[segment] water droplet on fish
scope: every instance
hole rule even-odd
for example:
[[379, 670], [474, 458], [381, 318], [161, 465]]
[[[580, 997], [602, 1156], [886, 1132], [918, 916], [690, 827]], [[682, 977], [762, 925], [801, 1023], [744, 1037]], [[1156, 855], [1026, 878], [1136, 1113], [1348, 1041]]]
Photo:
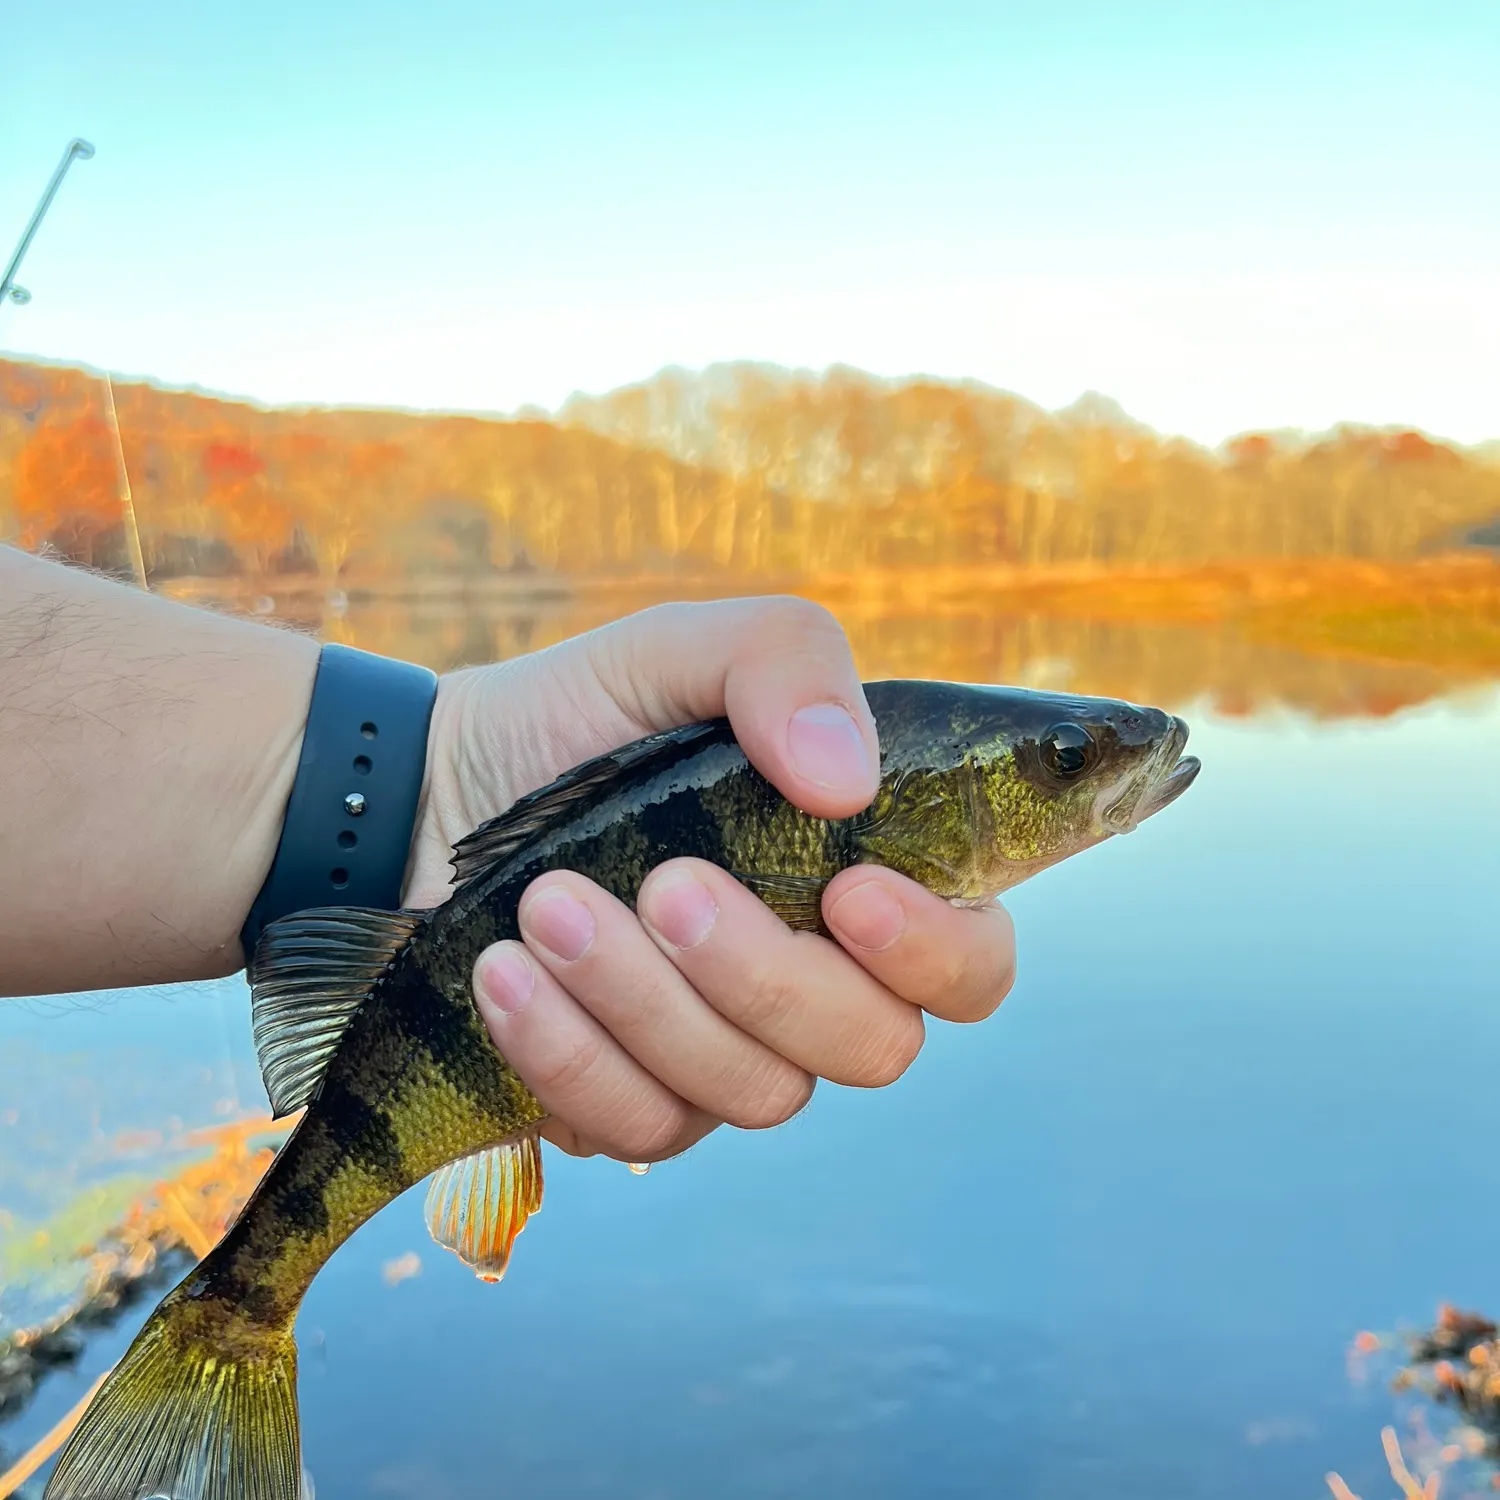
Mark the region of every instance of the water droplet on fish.
[[650, 1163], [627, 1163], [628, 1169], [635, 1175], [640, 1176], [644, 1176], [650, 1171]]

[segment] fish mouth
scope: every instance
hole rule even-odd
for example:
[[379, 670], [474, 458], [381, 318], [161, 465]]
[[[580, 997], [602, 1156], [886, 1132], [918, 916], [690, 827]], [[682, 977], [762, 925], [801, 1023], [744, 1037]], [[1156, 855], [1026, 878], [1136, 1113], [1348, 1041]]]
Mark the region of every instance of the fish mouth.
[[1169, 729], [1144, 769], [1130, 776], [1125, 786], [1106, 798], [1100, 821], [1100, 831], [1107, 835], [1132, 832], [1140, 823], [1172, 803], [1191, 785], [1201, 768], [1199, 758], [1182, 754], [1188, 739], [1188, 726], [1180, 719], [1172, 717]]
[[1188, 738], [1188, 726], [1179, 718], [1173, 717], [1170, 731], [1165, 739], [1153, 774], [1136, 808], [1134, 821], [1138, 823], [1173, 803], [1190, 787], [1201, 769], [1201, 761], [1195, 756], [1183, 755]]
[[1201, 762], [1196, 756], [1182, 756], [1175, 763], [1164, 779], [1148, 790], [1137, 810], [1137, 822], [1163, 809], [1179, 798], [1192, 784], [1201, 769]]

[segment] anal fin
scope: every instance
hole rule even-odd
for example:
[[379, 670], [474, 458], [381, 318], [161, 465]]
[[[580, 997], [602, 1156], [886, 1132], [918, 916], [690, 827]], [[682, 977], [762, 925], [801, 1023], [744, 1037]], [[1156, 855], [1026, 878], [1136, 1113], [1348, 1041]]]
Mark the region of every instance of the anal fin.
[[543, 1187], [540, 1141], [534, 1129], [508, 1142], [488, 1148], [442, 1167], [433, 1178], [425, 1203], [426, 1224], [435, 1242], [459, 1256], [483, 1280], [496, 1282], [504, 1275], [515, 1238], [541, 1206]]
[[825, 936], [830, 935], [822, 916], [821, 899], [830, 881], [820, 877], [774, 874], [754, 874], [733, 870], [734, 877], [761, 899], [774, 913], [795, 930], [815, 932]]

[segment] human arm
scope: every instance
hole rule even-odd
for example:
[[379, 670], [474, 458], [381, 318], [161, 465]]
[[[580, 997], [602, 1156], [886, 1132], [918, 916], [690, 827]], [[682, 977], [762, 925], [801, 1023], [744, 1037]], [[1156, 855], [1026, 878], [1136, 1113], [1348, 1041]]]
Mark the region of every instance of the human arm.
[[239, 621], [138, 593], [96, 576], [0, 547], [0, 994], [46, 993], [208, 978], [240, 968], [239, 929], [272, 860], [296, 767], [318, 654], [317, 643], [302, 635]]
[[[275, 852], [316, 668], [317, 645], [303, 636], [184, 608], [0, 547], [0, 993], [30, 993], [213, 977], [241, 966], [238, 932]], [[823, 902], [841, 946], [785, 929], [756, 898], [714, 867], [676, 860], [652, 875], [638, 902], [646, 923], [577, 875], [544, 876], [522, 902], [523, 945], [503, 945], [531, 986], [526, 1002], [506, 1009], [495, 952], [481, 962], [478, 1001], [498, 1045], [555, 1116], [548, 1132], [562, 1144], [644, 1161], [682, 1149], [719, 1121], [773, 1125], [805, 1103], [816, 1075], [867, 1086], [891, 1080], [921, 1046], [921, 1011], [963, 1020], [989, 1013], [1008, 987], [1014, 948], [1004, 912], [958, 912], [890, 872], [866, 867], [840, 875]], [[827, 613], [793, 599], [654, 609], [530, 657], [444, 677], [434, 713], [407, 900], [417, 906], [443, 899], [450, 843], [521, 795], [586, 757], [656, 729], [725, 711], [754, 763], [801, 807], [830, 817], [857, 810], [873, 791], [875, 737], [843, 635]], [[900, 930], [886, 945], [861, 949], [848, 895], [873, 887], [895, 900]], [[557, 919], [559, 889], [581, 899], [594, 935], [576, 960], [547, 947], [546, 913]], [[792, 719], [810, 707], [823, 765], [810, 780], [793, 764]], [[672, 909], [690, 908], [706, 885], [714, 919], [699, 943], [673, 943]], [[854, 713], [853, 742], [830, 708]]]

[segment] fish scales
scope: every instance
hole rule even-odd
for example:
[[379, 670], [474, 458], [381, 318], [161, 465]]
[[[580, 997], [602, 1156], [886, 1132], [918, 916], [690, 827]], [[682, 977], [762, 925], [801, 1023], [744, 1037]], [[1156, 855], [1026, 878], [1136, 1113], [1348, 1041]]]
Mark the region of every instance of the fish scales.
[[631, 903], [649, 871], [674, 852], [754, 869], [773, 856], [794, 873], [835, 873], [831, 825], [802, 813], [772, 793], [732, 743], [691, 747], [644, 785], [599, 798], [433, 918], [357, 1012], [325, 1075], [318, 1101], [288, 1143], [263, 1187], [213, 1257], [198, 1295], [240, 1305], [267, 1325], [288, 1317], [327, 1258], [372, 1214], [446, 1163], [539, 1122], [546, 1112], [491, 1044], [472, 1002], [470, 979], [478, 955], [494, 941], [520, 936], [515, 911], [529, 881], [548, 869], [567, 868], [588, 875], [613, 894]]
[[632, 906], [648, 872], [670, 857], [697, 856], [733, 872], [793, 926], [823, 931], [819, 900], [829, 878], [859, 861], [889, 865], [955, 903], [976, 904], [1166, 807], [1193, 781], [1198, 762], [1182, 754], [1187, 727], [1162, 711], [1107, 700], [940, 683], [873, 683], [866, 689], [883, 748], [880, 785], [870, 808], [852, 818], [822, 821], [794, 808], [749, 765], [724, 720], [651, 737], [575, 769], [464, 840], [455, 851], [456, 892], [433, 913], [387, 914], [339, 908], [296, 915], [268, 927], [251, 972], [257, 1041], [277, 1112], [308, 1108], [249, 1203], [210, 1255], [160, 1304], [63, 1448], [45, 1500], [298, 1500], [300, 1456], [292, 1328], [298, 1306], [321, 1266], [360, 1225], [405, 1190], [431, 1175], [427, 1212], [432, 1235], [489, 1280], [503, 1274], [515, 1236], [540, 1204], [539, 1102], [493, 1046], [470, 994], [475, 960], [494, 941], [518, 937], [517, 904], [530, 882], [547, 870], [575, 869]]

